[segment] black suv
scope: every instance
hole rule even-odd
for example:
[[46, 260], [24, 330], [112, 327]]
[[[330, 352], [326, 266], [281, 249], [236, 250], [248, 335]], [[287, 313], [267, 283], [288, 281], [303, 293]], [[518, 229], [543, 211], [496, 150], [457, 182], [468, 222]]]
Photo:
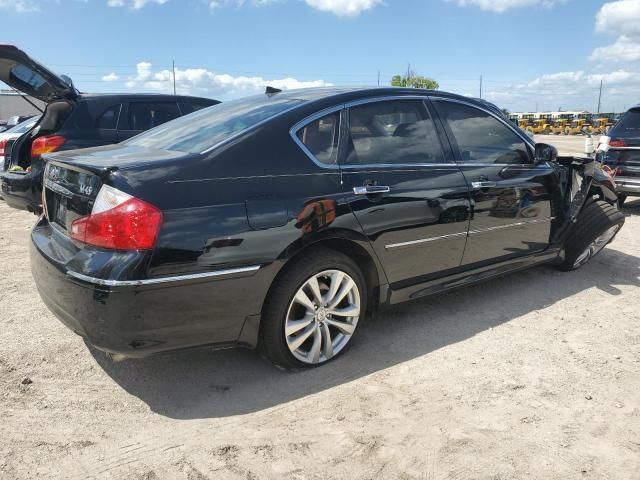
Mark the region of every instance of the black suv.
[[47, 106], [40, 121], [28, 132], [20, 138], [7, 143], [4, 168], [1, 180], [1, 194], [11, 207], [28, 210], [37, 213], [41, 213], [41, 202], [43, 165], [41, 154], [117, 143], [173, 119], [219, 103], [215, 100], [195, 97], [154, 94], [81, 94], [74, 87], [69, 78], [55, 74], [13, 46], [3, 45], [0, 49], [0, 80], [16, 89], [45, 102]]
[[619, 201], [621, 206], [628, 196], [640, 196], [640, 104], [625, 113], [609, 132], [609, 150], [603, 156], [603, 162], [614, 170], [616, 174], [615, 178]]
[[582, 267], [614, 238], [626, 219], [617, 209], [613, 182], [592, 159], [557, 158], [554, 147], [534, 143], [492, 105], [452, 94], [413, 89], [371, 89], [329, 88], [273, 93], [227, 102], [178, 119], [119, 144], [47, 155], [44, 199], [46, 212], [32, 231], [31, 266], [41, 298], [64, 323], [99, 348], [120, 357], [139, 357], [162, 351], [201, 346], [257, 345], [275, 364], [289, 368], [321, 365], [343, 353], [367, 312], [377, 307], [435, 294], [545, 262], [557, 262], [564, 271]]

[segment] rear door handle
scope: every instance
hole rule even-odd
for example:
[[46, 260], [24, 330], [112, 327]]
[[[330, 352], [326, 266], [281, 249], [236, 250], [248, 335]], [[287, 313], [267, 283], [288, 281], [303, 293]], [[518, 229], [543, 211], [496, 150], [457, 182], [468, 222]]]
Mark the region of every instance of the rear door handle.
[[479, 189], [496, 187], [497, 183], [496, 182], [488, 181], [479, 181], [477, 182], [472, 182], [471, 185], [473, 189]]
[[390, 193], [390, 187], [386, 186], [376, 185], [367, 185], [360, 187], [354, 187], [353, 190], [354, 194], [359, 195], [369, 195], [386, 193]]

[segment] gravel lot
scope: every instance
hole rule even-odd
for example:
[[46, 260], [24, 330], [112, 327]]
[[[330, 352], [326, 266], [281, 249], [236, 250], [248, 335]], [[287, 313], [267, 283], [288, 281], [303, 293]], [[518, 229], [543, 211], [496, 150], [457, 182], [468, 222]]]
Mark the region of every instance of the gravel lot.
[[581, 271], [566, 274], [540, 267], [437, 298], [426, 299], [388, 309], [364, 325], [351, 351], [330, 366], [298, 374], [280, 373], [248, 350], [198, 351], [114, 364], [60, 324], [41, 303], [31, 278], [27, 250], [33, 215], [9, 209], [0, 201], [0, 479], [50, 478], [175, 479], [381, 479], [638, 479], [640, 459], [640, 200], [626, 207], [627, 223], [612, 245]]

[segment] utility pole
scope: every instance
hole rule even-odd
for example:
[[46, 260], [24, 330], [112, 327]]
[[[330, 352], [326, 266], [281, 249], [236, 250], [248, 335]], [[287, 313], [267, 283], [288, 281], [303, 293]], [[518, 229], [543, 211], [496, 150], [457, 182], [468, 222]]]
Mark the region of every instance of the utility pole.
[[601, 104], [602, 92], [603, 84], [603, 80], [601, 80], [600, 84], [599, 97], [598, 101], [597, 114], [600, 114]]
[[173, 90], [175, 96], [176, 94], [176, 81], [175, 64], [175, 60], [173, 60], [172, 63], [173, 81]]
[[479, 98], [482, 99], [482, 95], [483, 79], [482, 75], [480, 75], [480, 81], [479, 94]]

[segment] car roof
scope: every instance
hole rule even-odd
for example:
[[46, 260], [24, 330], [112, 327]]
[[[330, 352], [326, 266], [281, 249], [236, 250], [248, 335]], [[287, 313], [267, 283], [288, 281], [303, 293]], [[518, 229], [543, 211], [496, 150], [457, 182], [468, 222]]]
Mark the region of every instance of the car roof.
[[[438, 90], [430, 90], [414, 88], [398, 87], [369, 87], [365, 86], [359, 87], [342, 87], [331, 86], [327, 87], [315, 87], [311, 88], [287, 90], [274, 94], [281, 98], [281, 97], [306, 101], [311, 101], [351, 95], [358, 97], [365, 97], [373, 95], [387, 96], [388, 95], [435, 95], [450, 98], [455, 98], [478, 101], [476, 99]], [[482, 103], [490, 103], [483, 100]]]
[[219, 101], [211, 98], [183, 95], [164, 94], [154, 93], [82, 93], [78, 96], [84, 100], [97, 100], [114, 99], [116, 98], [124, 100], [129, 99], [145, 99], [149, 100], [154, 99], [173, 99], [177, 98], [182, 99], [190, 99], [205, 100], [213, 102], [219, 102]]

